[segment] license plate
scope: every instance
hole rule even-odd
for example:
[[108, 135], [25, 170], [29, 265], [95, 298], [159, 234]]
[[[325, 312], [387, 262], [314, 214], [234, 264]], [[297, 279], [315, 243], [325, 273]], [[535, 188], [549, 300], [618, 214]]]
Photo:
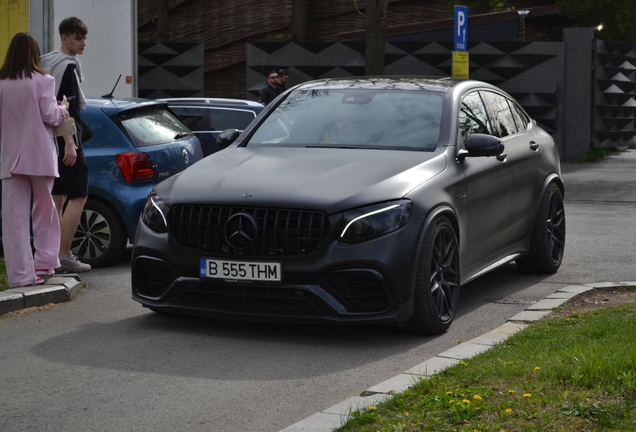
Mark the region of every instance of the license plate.
[[201, 258], [200, 263], [200, 276], [206, 278], [221, 279], [229, 281], [248, 281], [271, 282], [281, 282], [281, 262], [261, 262], [233, 261]]

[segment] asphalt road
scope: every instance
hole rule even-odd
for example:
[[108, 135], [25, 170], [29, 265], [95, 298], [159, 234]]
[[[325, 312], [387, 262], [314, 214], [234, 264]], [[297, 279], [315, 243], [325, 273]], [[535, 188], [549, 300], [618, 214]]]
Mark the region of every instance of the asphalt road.
[[229, 322], [182, 316], [164, 316], [148, 311], [130, 299], [128, 257], [114, 267], [93, 270], [82, 277], [87, 285], [71, 302], [15, 316], [0, 318], [0, 430], [5, 431], [251, 431], [266, 432], [279, 430], [404, 371], [456, 345], [458, 340], [468, 340], [488, 331], [563, 286], [595, 282], [636, 281], [633, 259], [636, 254], [636, 150], [619, 153], [597, 164], [562, 164], [566, 186], [567, 243], [564, 263], [559, 272], [548, 277], [520, 274], [512, 264], [462, 287], [459, 314], [448, 333], [435, 337], [406, 336], [391, 328], [270, 325]]

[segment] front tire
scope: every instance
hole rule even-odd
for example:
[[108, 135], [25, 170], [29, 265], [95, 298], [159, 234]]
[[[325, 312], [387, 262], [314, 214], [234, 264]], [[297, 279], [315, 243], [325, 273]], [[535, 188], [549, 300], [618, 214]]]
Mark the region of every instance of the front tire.
[[89, 264], [95, 268], [108, 266], [118, 261], [126, 250], [127, 238], [125, 226], [117, 213], [110, 205], [95, 199], [89, 198], [85, 204], [75, 236], [72, 243], [71, 250], [82, 262]]
[[555, 273], [561, 265], [563, 257], [565, 244], [565, 216], [563, 199], [561, 191], [557, 185], [553, 183], [548, 186], [544, 195], [532, 229], [529, 252], [523, 257], [516, 260], [517, 267], [524, 272], [537, 273]]
[[460, 288], [459, 277], [459, 257], [458, 246], [454, 229], [448, 218], [442, 216], [434, 220], [429, 227], [425, 235], [418, 267], [414, 298], [414, 313], [404, 324], [403, 328], [406, 332], [420, 334], [439, 334], [448, 330], [455, 316], [459, 299]]

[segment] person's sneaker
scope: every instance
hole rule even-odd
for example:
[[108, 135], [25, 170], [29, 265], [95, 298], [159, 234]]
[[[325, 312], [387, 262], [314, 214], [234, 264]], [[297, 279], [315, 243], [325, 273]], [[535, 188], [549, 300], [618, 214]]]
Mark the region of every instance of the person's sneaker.
[[[71, 253], [68, 257], [60, 258], [60, 269], [68, 273], [77, 273], [86, 272], [91, 270], [91, 265], [80, 262], [76, 256]], [[55, 272], [58, 273], [57, 269], [55, 269]]]
[[36, 276], [53, 276], [55, 273], [55, 269], [51, 269], [53, 268], [49, 269], [36, 269], [35, 274], [36, 272]]

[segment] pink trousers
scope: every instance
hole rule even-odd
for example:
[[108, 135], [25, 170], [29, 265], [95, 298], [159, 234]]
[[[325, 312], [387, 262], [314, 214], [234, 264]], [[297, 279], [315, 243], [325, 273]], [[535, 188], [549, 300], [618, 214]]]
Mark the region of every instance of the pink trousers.
[[[60, 225], [57, 211], [51, 195], [54, 177], [50, 176], [36, 176], [14, 175], [10, 178], [2, 179], [2, 240], [9, 287], [16, 287], [30, 285], [36, 281], [35, 269], [52, 269], [60, 266], [58, 256], [60, 244]], [[33, 255], [30, 242], [30, 219], [32, 220], [33, 240], [36, 255]], [[31, 195], [33, 199], [33, 207], [31, 212]]]

